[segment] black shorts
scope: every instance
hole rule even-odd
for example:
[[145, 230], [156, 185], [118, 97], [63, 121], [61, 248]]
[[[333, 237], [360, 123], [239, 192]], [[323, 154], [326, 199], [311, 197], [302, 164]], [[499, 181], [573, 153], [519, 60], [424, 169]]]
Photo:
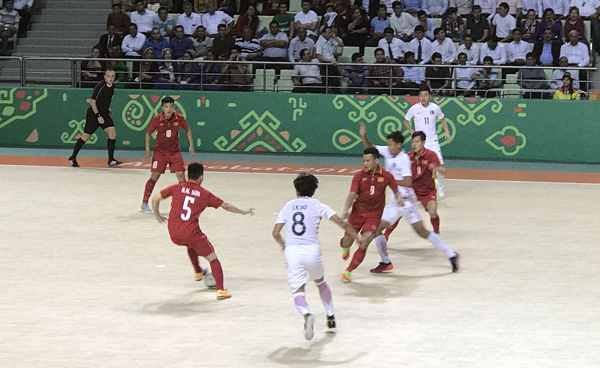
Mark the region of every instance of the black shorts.
[[112, 119], [109, 115], [101, 115], [104, 119], [104, 124], [99, 124], [98, 118], [91, 109], [88, 109], [86, 115], [86, 123], [84, 129], [84, 133], [92, 135], [100, 126], [103, 130], [109, 127], [114, 127], [114, 123]]

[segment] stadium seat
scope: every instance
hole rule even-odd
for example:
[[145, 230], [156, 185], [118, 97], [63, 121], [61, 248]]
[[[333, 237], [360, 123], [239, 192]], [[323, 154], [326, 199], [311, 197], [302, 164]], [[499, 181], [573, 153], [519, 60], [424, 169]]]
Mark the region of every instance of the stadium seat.
[[352, 59], [351, 60], [352, 54], [359, 52], [360, 48], [359, 47], [349, 46], [345, 46], [342, 55], [338, 58], [338, 62], [343, 63], [351, 63]]
[[506, 74], [505, 77], [505, 83], [508, 84], [517, 84], [518, 82], [518, 74], [516, 73], [512, 74]]
[[255, 76], [253, 86], [254, 84], [254, 92], [273, 92], [275, 83], [274, 78], [275, 80], [275, 71], [272, 69], [255, 69]]
[[520, 86], [517, 84], [506, 83], [503, 88], [504, 92], [502, 93], [504, 98], [520, 98], [520, 94], [519, 89], [520, 91]]
[[292, 0], [290, 1], [289, 12], [292, 13], [296, 13], [302, 11], [301, 4], [301, 0]]
[[376, 63], [375, 62], [375, 58], [374, 54], [376, 47], [366, 47], [365, 50], [364, 58], [363, 58], [365, 63], [370, 64]]
[[279, 92], [290, 93], [294, 87], [292, 80], [292, 76], [293, 70], [286, 69], [282, 69], [280, 73], [280, 78], [277, 83], [277, 91]]

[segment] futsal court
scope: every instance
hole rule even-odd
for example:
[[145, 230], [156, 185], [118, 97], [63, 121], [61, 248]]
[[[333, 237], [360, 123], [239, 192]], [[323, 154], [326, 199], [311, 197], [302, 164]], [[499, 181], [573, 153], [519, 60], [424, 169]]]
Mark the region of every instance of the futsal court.
[[[0, 170], [0, 366], [5, 367], [545, 367], [597, 367], [600, 328], [598, 200], [600, 185], [589, 184], [446, 179], [446, 197], [439, 202], [442, 236], [449, 246], [461, 254], [461, 269], [456, 275], [442, 252], [417, 236], [404, 221], [392, 235], [388, 246], [395, 270], [375, 276], [368, 271], [380, 261], [375, 245], [371, 243], [364, 263], [354, 272], [351, 284], [341, 284], [341, 274], [348, 264], [341, 259], [339, 241], [343, 231], [325, 219], [319, 227], [327, 281], [332, 289], [338, 332], [326, 333], [324, 310], [314, 284], [306, 285], [307, 301], [316, 319], [314, 340], [306, 342], [302, 333], [303, 319], [295, 309], [287, 282], [284, 255], [270, 235], [279, 209], [296, 195], [292, 183], [296, 173], [231, 173], [206, 169], [204, 187], [241, 209], [256, 208], [255, 218], [207, 208], [200, 218], [201, 227], [212, 242], [223, 265], [226, 288], [233, 294], [231, 299], [219, 301], [203, 282], [197, 282], [185, 248], [172, 245], [166, 227], [138, 209], [149, 169], [83, 168], [1, 165]], [[321, 184], [314, 197], [341, 213], [352, 176], [317, 174]], [[154, 192], [176, 182], [175, 175], [162, 175]], [[168, 214], [169, 200], [162, 202], [161, 213]], [[427, 228], [431, 229], [428, 215], [421, 209]]]

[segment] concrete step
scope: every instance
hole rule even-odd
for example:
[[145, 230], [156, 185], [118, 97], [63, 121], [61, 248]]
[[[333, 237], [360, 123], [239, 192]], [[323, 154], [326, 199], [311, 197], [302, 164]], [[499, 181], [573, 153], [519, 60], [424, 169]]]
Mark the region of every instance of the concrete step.
[[39, 23], [33, 24], [32, 29], [33, 31], [54, 32], [54, 34], [67, 34], [71, 32], [87, 31], [88, 32], [98, 32], [98, 37], [105, 32], [106, 24], [104, 23], [97, 23], [93, 22], [87, 23], [80, 22], [71, 24], [57, 23], [43, 23]]
[[77, 19], [81, 17], [92, 17], [106, 20], [107, 17], [110, 12], [110, 9], [91, 9], [75, 10], [71, 9], [51, 8], [47, 8], [42, 10], [42, 17], [51, 17], [55, 19]]
[[70, 46], [66, 45], [57, 47], [55, 46], [46, 46], [24, 45], [18, 45], [17, 51], [19, 55], [40, 55], [63, 56], [67, 56], [82, 55], [87, 56], [90, 52], [93, 45], [84, 47], [80, 46]]
[[110, 2], [89, 2], [67, 1], [50, 1], [44, 10], [53, 9], [67, 9], [71, 11], [71, 12], [79, 10], [79, 9], [84, 11], [89, 10], [98, 10], [105, 11], [107, 17], [111, 10]]
[[95, 45], [98, 41], [99, 37], [97, 38], [85, 39], [87, 38], [66, 38], [62, 39], [54, 38], [40, 38], [28, 37], [23, 39], [20, 39], [18, 43], [19, 47], [24, 46], [54, 46], [57, 48], [62, 48], [64, 45], [76, 47], [77, 46], [84, 47], [88, 47], [91, 51], [91, 47]]
[[[37, 23], [45, 23], [46, 20], [54, 23], [69, 24], [103, 23], [106, 24], [107, 15], [103, 12], [85, 13], [79, 13], [75, 12], [67, 13], [61, 12], [51, 13], [52, 14], [43, 13], [41, 18]], [[50, 12], [53, 10], [44, 10], [44, 12]]]
[[[95, 39], [97, 42], [102, 34], [107, 32], [102, 32], [100, 33], [93, 31], [82, 30], [84, 31], [71, 31], [66, 35], [71, 39]], [[53, 32], [33, 30], [28, 32], [28, 37], [24, 39], [19, 39], [19, 41], [29, 39], [57, 39], [57, 33]]]

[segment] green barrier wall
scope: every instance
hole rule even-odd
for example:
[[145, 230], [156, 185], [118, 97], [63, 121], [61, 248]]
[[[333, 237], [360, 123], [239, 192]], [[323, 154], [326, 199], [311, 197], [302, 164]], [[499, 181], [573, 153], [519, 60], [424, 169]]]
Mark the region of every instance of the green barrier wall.
[[[176, 106], [191, 126], [197, 150], [207, 152], [242, 151], [285, 152], [311, 154], [360, 154], [363, 149], [358, 132], [358, 123], [363, 122], [368, 126], [370, 139], [376, 144], [384, 144], [386, 133], [400, 128], [408, 134], [401, 123], [406, 111], [419, 98], [409, 97], [206, 92], [116, 90], [112, 105], [113, 115], [118, 135], [117, 149], [143, 150], [145, 131], [153, 115], [160, 113], [160, 98], [170, 95], [176, 99]], [[432, 100], [443, 109], [450, 128], [452, 143], [445, 141], [440, 123], [438, 131], [444, 157], [477, 159], [544, 160], [548, 161], [600, 163], [600, 150], [596, 142], [600, 136], [600, 124], [595, 117], [600, 115], [600, 104], [593, 101], [574, 101], [491, 99], [436, 98]], [[83, 130], [88, 104], [84, 101], [91, 96], [91, 89], [58, 89], [0, 88], [0, 147], [19, 147], [71, 148]], [[86, 146], [105, 147], [105, 133], [99, 129]], [[187, 149], [187, 143], [182, 133], [182, 150]]]

